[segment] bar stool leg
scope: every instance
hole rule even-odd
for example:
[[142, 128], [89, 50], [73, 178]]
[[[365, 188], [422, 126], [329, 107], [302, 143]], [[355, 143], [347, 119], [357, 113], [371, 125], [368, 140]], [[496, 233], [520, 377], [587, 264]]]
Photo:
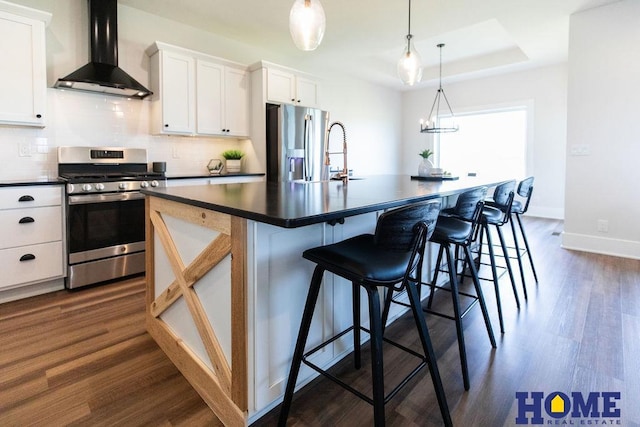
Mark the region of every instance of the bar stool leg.
[[391, 287], [386, 289], [384, 306], [383, 307], [382, 315], [381, 320], [382, 324], [383, 334], [384, 336], [384, 331], [385, 331], [389, 313], [394, 291], [393, 287]]
[[314, 270], [302, 317], [301, 324], [294, 351], [291, 367], [279, 416], [278, 426], [285, 427], [293, 398], [295, 387], [301, 364], [308, 335], [312, 321], [313, 315], [323, 278], [324, 268], [316, 266]]
[[506, 266], [510, 279], [513, 291], [516, 301], [518, 308], [520, 308], [520, 304], [516, 287], [515, 280], [511, 266], [510, 260], [508, 255], [508, 251], [502, 231], [500, 226], [496, 226], [496, 228], [502, 249]]
[[[491, 266], [497, 305], [499, 321], [501, 333], [504, 333], [504, 326], [502, 310], [501, 303], [500, 293], [498, 281], [498, 277], [493, 249], [493, 245], [490, 233], [486, 224], [483, 224], [481, 228], [486, 229], [488, 250], [490, 259], [490, 264]], [[518, 305], [519, 308], [519, 302]]]
[[464, 334], [459, 303], [457, 272], [455, 272], [455, 260], [449, 244], [442, 245], [445, 249], [447, 258], [453, 306], [458, 342], [464, 386], [465, 390], [469, 390], [470, 386], [469, 378], [466, 355], [466, 349], [464, 339]]
[[515, 226], [514, 221], [512, 215], [510, 223], [511, 226], [517, 260], [521, 278], [524, 298], [526, 300], [528, 300], [528, 296], [525, 279], [525, 275], [522, 260], [519, 243]]
[[437, 283], [438, 276], [442, 261], [442, 257], [444, 250], [444, 245], [440, 245], [440, 248], [438, 253], [437, 260], [432, 281], [430, 285], [431, 291], [428, 299], [427, 306], [428, 309], [431, 309]]
[[538, 279], [536, 271], [534, 265], [531, 253], [526, 235], [521, 219], [520, 214], [516, 213], [516, 217], [521, 231], [527, 252], [528, 256], [532, 269], [536, 283], [538, 283]]
[[418, 330], [424, 352], [430, 372], [434, 388], [443, 420], [446, 426], [451, 426], [453, 425], [451, 420], [445, 393], [436, 361], [437, 360], [431, 342], [421, 305], [420, 298], [417, 291], [415, 283], [409, 281], [406, 286], [414, 319]]
[[466, 257], [470, 266], [471, 274], [474, 285], [483, 316], [486, 327], [491, 344], [493, 348], [497, 347], [494, 335], [485, 301], [484, 297], [479, 280], [478, 272], [475, 265], [472, 261], [472, 253], [470, 248], [467, 246], [464, 248]]
[[370, 322], [371, 360], [373, 390], [374, 422], [375, 427], [381, 427], [385, 426], [384, 389], [382, 334], [382, 327], [379, 296], [377, 287], [373, 286], [365, 286], [368, 294]]
[[361, 329], [360, 314], [361, 310], [360, 291], [360, 287], [356, 283], [352, 283], [352, 300], [353, 322], [354, 358], [354, 369], [361, 369]]

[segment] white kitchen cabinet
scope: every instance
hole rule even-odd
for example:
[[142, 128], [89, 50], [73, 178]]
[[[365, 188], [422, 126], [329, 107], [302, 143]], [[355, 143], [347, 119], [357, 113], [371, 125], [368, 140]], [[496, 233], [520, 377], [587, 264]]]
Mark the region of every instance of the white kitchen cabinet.
[[151, 58], [151, 68], [150, 72], [151, 90], [155, 93], [152, 97], [152, 134], [162, 134], [249, 137], [250, 79], [245, 66], [201, 53], [163, 43], [157, 42], [146, 51]]
[[61, 277], [64, 275], [63, 200], [63, 187], [59, 185], [49, 185], [45, 186], [20, 186], [0, 188], [0, 227], [3, 231], [3, 238], [0, 242], [0, 264], [4, 269], [4, 274], [0, 275], [0, 290], [16, 288]]
[[211, 135], [241, 137], [249, 137], [249, 74], [245, 69], [227, 66], [214, 62], [202, 60], [197, 60], [196, 87], [197, 133], [203, 135]]
[[189, 135], [195, 133], [196, 119], [196, 78], [195, 59], [190, 56], [165, 50], [159, 50], [151, 57], [151, 89], [154, 93], [152, 101], [152, 134], [166, 134]]
[[[305, 227], [288, 229], [250, 221], [248, 265], [253, 268], [248, 271], [250, 293], [255, 299], [250, 302], [250, 311], [254, 313], [250, 328], [250, 342], [255, 343], [249, 359], [254, 371], [253, 394], [254, 408], [250, 412], [250, 421], [257, 418], [281, 399], [284, 391], [302, 314], [315, 264], [301, 259], [304, 250], [317, 246], [331, 243], [363, 233], [374, 233], [377, 214], [373, 212], [344, 219], [344, 223], [333, 226], [326, 224], [317, 224]], [[307, 344], [307, 350], [352, 325], [351, 284], [325, 271], [320, 297], [317, 304]], [[310, 359], [320, 366], [329, 366], [337, 361], [352, 348], [352, 335], [348, 334], [325, 347]], [[298, 385], [304, 384], [318, 374], [303, 364], [298, 379]], [[368, 324], [368, 304], [362, 304], [361, 322], [364, 327]]]
[[46, 114], [46, 66], [45, 43], [45, 25], [51, 20], [51, 14], [1, 1], [0, 2], [0, 53], [5, 59], [0, 69], [0, 124], [8, 125], [18, 125], [44, 127]]
[[319, 85], [317, 81], [292, 71], [271, 66], [267, 70], [267, 100], [271, 102], [299, 105], [309, 107], [319, 107], [318, 87]]

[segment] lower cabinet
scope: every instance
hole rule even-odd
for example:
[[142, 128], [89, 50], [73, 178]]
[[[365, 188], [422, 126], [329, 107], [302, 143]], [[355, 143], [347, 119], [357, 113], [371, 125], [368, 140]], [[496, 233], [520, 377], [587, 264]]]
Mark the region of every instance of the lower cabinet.
[[59, 277], [63, 275], [63, 265], [62, 261], [63, 257], [62, 241], [53, 242], [0, 250], [0, 263], [3, 267], [3, 273], [0, 277], [0, 291], [4, 288], [36, 282], [55, 277]]
[[[249, 391], [254, 400], [249, 412], [249, 422], [253, 421], [281, 401], [284, 391], [308, 289], [315, 264], [302, 258], [304, 250], [317, 246], [339, 241], [358, 234], [374, 232], [377, 216], [374, 212], [344, 219], [344, 223], [333, 226], [326, 224], [317, 224], [301, 228], [287, 229], [249, 221], [248, 270], [250, 324], [249, 331], [249, 365], [253, 367], [254, 379]], [[351, 284], [329, 273], [325, 273], [321, 296], [318, 302], [308, 340], [307, 348], [317, 345], [351, 325]], [[314, 363], [323, 366], [329, 366], [339, 360], [344, 353], [351, 350], [350, 333], [345, 338], [334, 342], [313, 356]], [[299, 385], [307, 383], [316, 375], [315, 371], [303, 365], [298, 378]], [[361, 315], [364, 326], [368, 323], [367, 307], [364, 303]]]
[[[35, 185], [33, 186], [12, 186], [0, 188], [0, 228], [3, 234], [0, 244], [0, 264], [3, 268], [3, 273], [0, 277], [0, 302], [7, 301], [63, 288], [64, 264], [63, 186], [59, 185]], [[58, 283], [47, 283], [59, 278]]]

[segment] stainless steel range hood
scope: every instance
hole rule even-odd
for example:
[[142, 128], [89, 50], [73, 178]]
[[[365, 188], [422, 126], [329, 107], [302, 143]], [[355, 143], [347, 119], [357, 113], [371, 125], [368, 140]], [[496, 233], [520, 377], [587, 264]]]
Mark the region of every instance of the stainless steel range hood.
[[88, 0], [89, 7], [90, 43], [91, 62], [63, 78], [58, 79], [53, 86], [57, 88], [78, 90], [103, 93], [111, 95], [142, 99], [152, 93], [118, 66], [117, 0]]

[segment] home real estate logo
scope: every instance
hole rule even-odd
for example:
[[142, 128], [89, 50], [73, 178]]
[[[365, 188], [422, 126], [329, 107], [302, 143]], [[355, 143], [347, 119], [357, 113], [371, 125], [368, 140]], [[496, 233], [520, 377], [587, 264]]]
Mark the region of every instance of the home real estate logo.
[[618, 405], [621, 396], [620, 392], [591, 392], [586, 394], [581, 392], [571, 392], [570, 395], [556, 391], [546, 395], [542, 392], [515, 392], [518, 405], [518, 414], [515, 420], [516, 424], [523, 425], [536, 425], [621, 425], [620, 416], [620, 409]]

